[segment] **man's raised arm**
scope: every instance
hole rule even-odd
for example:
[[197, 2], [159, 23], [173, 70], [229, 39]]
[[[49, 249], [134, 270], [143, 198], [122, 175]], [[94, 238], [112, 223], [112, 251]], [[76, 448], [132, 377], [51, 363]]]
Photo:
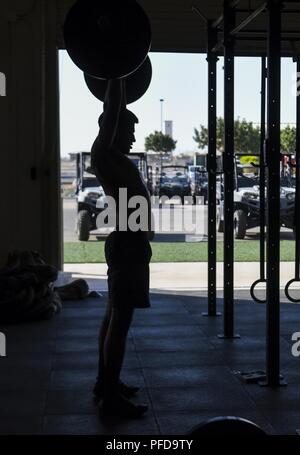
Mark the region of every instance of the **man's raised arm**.
[[99, 134], [96, 140], [96, 147], [94, 146], [92, 150], [92, 162], [96, 165], [98, 154], [107, 151], [112, 147], [116, 134], [118, 126], [121, 108], [123, 108], [125, 98], [124, 81], [119, 79], [109, 80], [104, 103], [104, 112], [103, 112]]

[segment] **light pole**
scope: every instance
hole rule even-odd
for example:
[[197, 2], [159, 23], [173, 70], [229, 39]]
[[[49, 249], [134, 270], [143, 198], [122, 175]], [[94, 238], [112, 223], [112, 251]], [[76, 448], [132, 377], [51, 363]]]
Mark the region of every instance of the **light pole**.
[[161, 107], [161, 131], [163, 134], [163, 105], [164, 99], [160, 99]]
[[[163, 133], [163, 105], [164, 99], [160, 99], [161, 107], [161, 133]], [[163, 161], [162, 152], [160, 154], [160, 165], [162, 171], [162, 165]], [[162, 175], [161, 177], [162, 172], [160, 172], [160, 185], [161, 183]]]

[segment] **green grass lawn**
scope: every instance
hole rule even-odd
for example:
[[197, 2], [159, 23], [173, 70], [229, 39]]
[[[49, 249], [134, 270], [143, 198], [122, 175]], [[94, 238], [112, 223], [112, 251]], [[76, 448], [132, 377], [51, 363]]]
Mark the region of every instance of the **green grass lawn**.
[[[182, 242], [178, 243], [165, 243], [153, 242], [152, 247], [153, 255], [152, 262], [203, 262], [207, 261], [207, 242], [195, 243], [186, 243]], [[64, 248], [64, 259], [65, 263], [105, 263], [104, 248], [104, 242], [81, 242], [79, 243], [65, 243]], [[245, 240], [235, 241], [235, 261], [240, 262], [254, 262], [259, 261], [259, 242], [254, 240], [250, 241]], [[281, 242], [281, 261], [294, 261], [294, 241], [285, 240]], [[217, 242], [217, 261], [223, 261], [223, 242]]]

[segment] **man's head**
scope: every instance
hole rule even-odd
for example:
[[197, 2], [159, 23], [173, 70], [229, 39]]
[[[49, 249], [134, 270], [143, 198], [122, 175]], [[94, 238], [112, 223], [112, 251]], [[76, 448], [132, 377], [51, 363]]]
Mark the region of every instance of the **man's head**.
[[[117, 131], [114, 141], [114, 147], [119, 151], [125, 154], [129, 154], [133, 144], [135, 141], [135, 124], [139, 122], [137, 117], [133, 113], [127, 109], [123, 109], [120, 113]], [[101, 128], [102, 119], [103, 117], [103, 113], [99, 119], [99, 127]]]

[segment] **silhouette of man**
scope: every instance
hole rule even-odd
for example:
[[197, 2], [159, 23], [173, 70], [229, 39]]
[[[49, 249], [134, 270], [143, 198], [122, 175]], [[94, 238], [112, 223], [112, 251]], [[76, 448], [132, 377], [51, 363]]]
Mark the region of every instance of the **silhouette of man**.
[[[99, 368], [97, 380], [94, 390], [94, 394], [100, 401], [100, 410], [105, 415], [113, 415], [125, 417], [139, 417], [147, 411], [147, 405], [136, 405], [130, 400], [139, 389], [121, 382], [120, 375], [125, 353], [127, 336], [133, 318], [134, 308], [146, 308], [150, 307], [149, 296], [149, 264], [152, 253], [149, 241], [151, 237], [150, 230], [146, 231], [120, 231], [120, 221], [117, 215], [116, 229], [108, 236], [105, 246], [105, 254], [108, 267], [108, 301], [106, 314], [103, 321], [99, 336]], [[135, 141], [135, 123], [139, 123], [135, 115], [126, 109], [126, 102], [125, 83], [120, 80], [111, 80], [108, 84], [104, 106], [104, 112], [99, 119], [100, 131], [92, 147], [92, 167], [107, 196], [113, 197], [116, 203], [117, 214], [120, 208], [119, 189], [126, 189], [128, 201], [132, 196], [141, 196], [145, 198], [148, 204], [148, 227], [151, 220], [150, 196], [137, 168], [127, 155]], [[127, 222], [131, 212], [127, 210]]]

